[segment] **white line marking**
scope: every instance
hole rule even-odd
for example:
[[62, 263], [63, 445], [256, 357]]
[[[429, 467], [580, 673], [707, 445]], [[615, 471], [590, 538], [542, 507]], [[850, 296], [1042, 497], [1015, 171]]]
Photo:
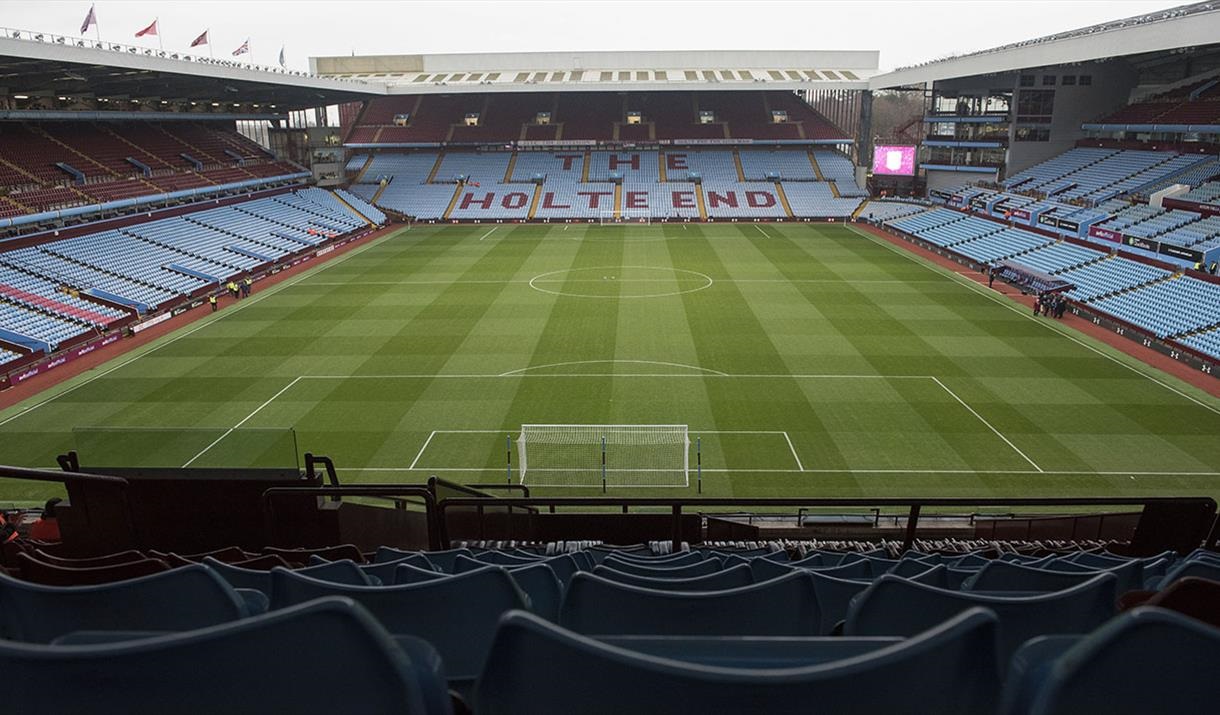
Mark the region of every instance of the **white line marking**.
[[184, 468], [188, 467], [202, 456], [251, 419], [272, 402], [300, 381], [302, 377], [298, 376], [281, 389], [249, 414], [243, 419], [231, 428], [226, 431], [219, 437], [189, 460], [181, 466]]
[[570, 224], [566, 224], [568, 225], [565, 225], [563, 230], [566, 231], [570, 228]]
[[572, 366], [573, 365], [617, 363], [659, 365], [700, 371], [718, 376], [728, 376], [725, 372], [702, 367], [672, 362], [644, 360], [631, 360], [627, 359], [619, 360], [593, 360], [561, 362], [527, 367], [501, 373], [498, 377], [504, 377], [522, 374], [530, 371], [556, 367]]
[[[1094, 475], [1099, 476], [1192, 476], [1205, 477], [1220, 476], [1220, 472], [1206, 472], [1086, 471], [1075, 470], [1071, 471], [995, 470], [945, 469], [909, 469], [831, 468], [783, 469], [747, 469], [703, 468], [704, 473], [737, 473], [786, 474], [795, 473], [818, 474], [873, 474], [886, 475], [895, 474], [940, 475], [1000, 475], [1023, 476], [1033, 475], [1056, 476]], [[503, 467], [434, 468], [378, 467], [339, 467], [337, 471], [365, 471], [388, 472], [425, 471], [444, 472], [503, 472]]]
[[720, 373], [716, 371], [697, 374], [671, 373], [542, 373], [538, 374], [518, 371], [513, 371], [509, 373], [492, 374], [443, 373], [437, 374], [366, 374], [342, 375], [302, 375], [301, 379], [345, 380], [350, 379], [469, 379], [537, 377], [572, 378], [607, 377], [655, 378], [731, 378], [754, 379], [871, 379], [894, 380], [934, 380], [934, 376], [924, 375], [813, 374], [734, 374]]
[[433, 438], [437, 433], [437, 431], [433, 430], [421, 447], [415, 458], [407, 469], [410, 470], [414, 469], [419, 460]]
[[496, 231], [500, 226], [496, 226], [479, 238], [479, 241], [482, 241]]
[[789, 436], [786, 430], [782, 432], [782, 433], [796, 462], [799, 471], [805, 472], [805, 470]]
[[[524, 280], [492, 280], [476, 279], [456, 280], [409, 280], [387, 281], [315, 281], [303, 284], [307, 286], [343, 286], [348, 287], [371, 286], [423, 286], [440, 285], [444, 286], [457, 285], [506, 285], [517, 284], [528, 285], [530, 281]], [[841, 284], [943, 284], [945, 280], [852, 279], [834, 278], [806, 279], [781, 279], [717, 278], [716, 282], [751, 284]], [[535, 283], [604, 282], [600, 279], [549, 279], [532, 281]], [[669, 279], [616, 279], [617, 282], [674, 282]]]
[[1071, 328], [1058, 328], [1056, 323], [1036, 319], [1025, 310], [1017, 307], [1010, 301], [972, 281], [964, 278], [955, 272], [942, 270], [937, 266], [915, 253], [901, 249], [889, 243], [880, 240], [868, 233], [851, 226], [851, 230], [876, 244], [884, 247], [931, 271], [969, 288], [973, 291], [1034, 322], [1145, 378], [1214, 413], [1220, 414], [1220, 409], [1209, 405], [1148, 373], [1096, 347], [1085, 342], [1070, 332]]
[[754, 227], [761, 233], [762, 233], [765, 238], [770, 238], [770, 236], [762, 229], [760, 225], [756, 223], [757, 224], [753, 224]]
[[1030, 458], [1011, 441], [954, 392], [943, 383], [940, 379], [933, 377], [933, 381], [948, 393], [955, 400], [963, 406], [1024, 459], [1034, 467], [1040, 473], [1045, 471], [1039, 465]]
[[40, 407], [163, 348], [195, 333], [210, 325], [234, 314], [252, 304], [258, 303], [265, 298], [295, 285], [306, 278], [311, 277], [343, 262], [397, 235], [399, 232], [393, 232], [372, 241], [324, 264], [310, 269], [293, 279], [260, 292], [219, 313], [214, 317], [201, 319], [197, 325], [179, 334], [159, 342], [155, 341], [129, 359], [122, 362], [50, 396], [44, 400], [28, 407], [0, 422], [0, 427]]

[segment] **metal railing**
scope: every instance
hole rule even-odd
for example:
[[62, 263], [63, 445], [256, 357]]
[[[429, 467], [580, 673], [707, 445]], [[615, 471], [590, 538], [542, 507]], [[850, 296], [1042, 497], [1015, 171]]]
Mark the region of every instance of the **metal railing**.
[[442, 523], [437, 510], [437, 502], [427, 487], [416, 485], [353, 485], [349, 486], [314, 487], [271, 487], [262, 493], [262, 507], [267, 535], [276, 535], [274, 501], [277, 496], [293, 495], [298, 496], [328, 497], [338, 501], [342, 496], [391, 498], [397, 500], [412, 501], [424, 507], [430, 551], [442, 549], [447, 541], [441, 529]]
[[[793, 507], [863, 507], [871, 509], [890, 507], [905, 507], [908, 511], [902, 551], [910, 550], [916, 535], [920, 516], [924, 507], [940, 507], [954, 509], [973, 509], [994, 507], [1133, 506], [1145, 507], [1158, 503], [1196, 503], [1215, 512], [1216, 503], [1211, 497], [1130, 497], [982, 498], [960, 497], [930, 498], [627, 498], [605, 497], [503, 497], [494, 499], [490, 505], [498, 508], [546, 508], [551, 514], [561, 507], [620, 507], [625, 514], [632, 507], [669, 509], [671, 514], [671, 539], [674, 550], [681, 549], [683, 509], [691, 507], [732, 509], [740, 515], [740, 507], [768, 508]], [[446, 498], [436, 504], [436, 513], [441, 522], [442, 548], [451, 548], [444, 524], [448, 510], [456, 508], [475, 508], [482, 527], [483, 510], [490, 504], [487, 498]], [[1215, 540], [1218, 525], [1208, 537], [1209, 544]], [[716, 512], [700, 511], [699, 515], [716, 516]]]

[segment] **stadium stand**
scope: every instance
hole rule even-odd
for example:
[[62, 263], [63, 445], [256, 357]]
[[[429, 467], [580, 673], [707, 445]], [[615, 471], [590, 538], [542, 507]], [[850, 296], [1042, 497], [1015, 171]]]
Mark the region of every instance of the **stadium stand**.
[[[57, 710], [122, 703], [124, 712], [151, 713], [196, 691], [206, 707], [245, 712], [317, 706], [322, 700], [296, 701], [277, 684], [295, 683], [319, 650], [340, 656], [353, 675], [323, 697], [343, 712], [375, 712], [390, 706], [404, 712], [451, 713], [454, 706], [478, 712], [668, 712], [719, 707], [802, 713], [813, 700], [830, 709], [1020, 714], [1087, 711], [1100, 697], [1125, 699], [1115, 712], [1190, 711], [1207, 697], [1220, 654], [1216, 604], [1189, 596], [1220, 587], [1197, 576], [1220, 572], [1220, 557], [1202, 550], [1134, 557], [1098, 550], [973, 548], [946, 542], [943, 550], [840, 551], [793, 542], [785, 548], [699, 547], [660, 555], [645, 547], [608, 547], [571, 543], [411, 552], [383, 547], [367, 556], [351, 545], [319, 550], [266, 549], [262, 554], [231, 548], [193, 557], [135, 551], [83, 559], [63, 559], [21, 539], [5, 552], [4, 563], [15, 575], [0, 575], [0, 664], [20, 676], [9, 690], [11, 705], [53, 702]], [[133, 669], [157, 682], [140, 688], [97, 685], [99, 675]], [[51, 586], [30, 581], [52, 571], [68, 581]], [[151, 561], [154, 571], [132, 579], [121, 575]], [[213, 688], [216, 672], [230, 673], [224, 694]], [[94, 583], [93, 570], [113, 570], [112, 580]], [[203, 677], [195, 663], [222, 660]], [[1173, 689], [1148, 688], [1149, 680]], [[263, 571], [244, 566], [264, 561]]]
[[158, 195], [183, 189], [212, 187], [248, 181], [270, 182], [301, 173], [301, 168], [276, 160], [255, 143], [219, 123], [185, 122], [55, 122], [6, 123], [0, 132], [0, 193], [5, 193], [4, 218], [33, 215], [48, 211]]

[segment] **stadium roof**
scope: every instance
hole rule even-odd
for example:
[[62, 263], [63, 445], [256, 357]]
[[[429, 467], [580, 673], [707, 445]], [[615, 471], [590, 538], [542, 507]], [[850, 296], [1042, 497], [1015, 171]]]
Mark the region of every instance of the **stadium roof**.
[[298, 72], [82, 38], [12, 30], [0, 36], [0, 85], [4, 94], [36, 96], [51, 95], [98, 98], [194, 100], [273, 104], [280, 110], [303, 109], [361, 99], [373, 94], [385, 94], [385, 87], [357, 80], [320, 77]]
[[1126, 18], [960, 56], [938, 60], [874, 76], [868, 83], [873, 90], [923, 84], [935, 81], [1081, 62], [1167, 51], [1217, 43], [1220, 39], [1220, 0], [1182, 6], [1144, 15]]
[[786, 89], [867, 89], [869, 78], [878, 73], [878, 51], [714, 51], [555, 52], [311, 57], [310, 68], [317, 75], [367, 81], [386, 85], [390, 94], [489, 92], [586, 91], [652, 91], [710, 89], [728, 90]]

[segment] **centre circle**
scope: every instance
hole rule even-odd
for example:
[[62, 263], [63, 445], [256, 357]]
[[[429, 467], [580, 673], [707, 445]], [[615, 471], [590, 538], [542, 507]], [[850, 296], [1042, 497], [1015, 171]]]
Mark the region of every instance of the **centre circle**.
[[673, 296], [696, 292], [712, 286], [714, 282], [711, 277], [701, 272], [671, 267], [621, 266], [598, 266], [594, 267], [565, 269], [539, 274], [529, 281], [530, 287], [541, 292], [554, 295], [585, 298], [653, 298]]

